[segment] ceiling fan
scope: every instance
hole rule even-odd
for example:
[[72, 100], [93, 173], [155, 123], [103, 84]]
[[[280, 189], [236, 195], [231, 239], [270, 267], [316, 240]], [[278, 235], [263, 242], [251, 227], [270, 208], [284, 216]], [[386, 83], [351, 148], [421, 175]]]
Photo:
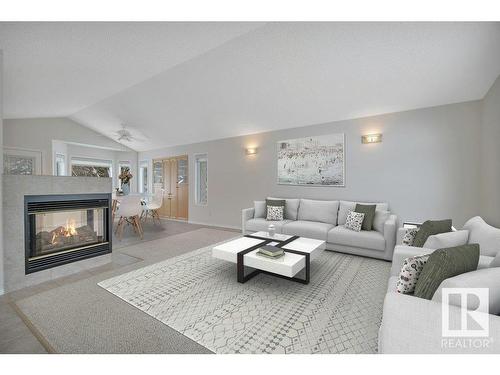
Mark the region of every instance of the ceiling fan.
[[144, 141], [135, 136], [128, 130], [124, 124], [122, 124], [122, 129], [118, 130], [119, 131], [114, 132], [115, 137], [118, 142], [123, 141], [127, 142], [138, 141]]

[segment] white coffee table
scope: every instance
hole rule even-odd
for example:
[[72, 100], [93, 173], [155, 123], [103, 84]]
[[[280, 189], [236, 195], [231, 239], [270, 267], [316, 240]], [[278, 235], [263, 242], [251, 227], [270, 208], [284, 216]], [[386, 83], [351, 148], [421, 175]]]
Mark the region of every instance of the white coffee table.
[[[276, 234], [271, 238], [267, 232], [261, 231], [215, 246], [212, 250], [213, 257], [237, 264], [238, 282], [243, 283], [260, 273], [266, 273], [306, 284], [310, 282], [310, 264], [311, 260], [316, 258], [325, 248], [325, 241], [295, 236]], [[285, 251], [285, 255], [277, 259], [272, 259], [257, 255], [258, 248], [268, 244], [282, 247]], [[302, 269], [305, 269], [305, 277], [301, 278], [295, 277]], [[255, 269], [250, 273], [245, 275], [245, 267], [249, 267]]]

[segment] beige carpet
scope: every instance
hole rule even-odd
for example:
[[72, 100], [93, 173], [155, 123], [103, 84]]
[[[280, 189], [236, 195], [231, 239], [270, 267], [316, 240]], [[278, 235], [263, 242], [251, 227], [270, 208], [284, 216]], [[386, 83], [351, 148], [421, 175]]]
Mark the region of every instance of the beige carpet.
[[17, 307], [51, 350], [60, 353], [210, 353], [209, 350], [169, 327], [100, 288], [96, 283], [153, 263], [217, 243], [238, 236], [235, 232], [204, 228], [152, 241], [144, 242], [128, 247], [120, 249], [121, 253], [144, 259], [143, 261], [133, 264], [44, 292], [17, 302]]

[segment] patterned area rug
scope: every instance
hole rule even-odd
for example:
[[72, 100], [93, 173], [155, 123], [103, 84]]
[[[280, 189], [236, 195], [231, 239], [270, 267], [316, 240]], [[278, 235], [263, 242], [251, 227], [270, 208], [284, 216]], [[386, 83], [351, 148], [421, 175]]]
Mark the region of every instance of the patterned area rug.
[[268, 275], [260, 274], [243, 285], [236, 281], [236, 264], [211, 258], [211, 247], [201, 249], [100, 282], [101, 287], [216, 353], [375, 353], [377, 349], [378, 330], [381, 320], [383, 302], [389, 273], [390, 263], [383, 261], [325, 251], [311, 264], [311, 283], [304, 285]]

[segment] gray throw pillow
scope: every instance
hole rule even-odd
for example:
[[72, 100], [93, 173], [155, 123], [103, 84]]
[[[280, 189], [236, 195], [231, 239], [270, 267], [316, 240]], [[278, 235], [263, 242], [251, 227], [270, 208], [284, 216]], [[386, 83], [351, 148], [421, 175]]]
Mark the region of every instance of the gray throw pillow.
[[429, 236], [452, 231], [451, 230], [452, 222], [451, 218], [450, 219], [442, 220], [437, 221], [427, 220], [420, 226], [418, 231], [413, 242], [413, 247], [423, 247], [426, 241]]
[[479, 244], [472, 244], [454, 247], [439, 249], [431, 253], [417, 281], [414, 296], [430, 300], [438, 289], [440, 285], [444, 280], [461, 274], [466, 272], [475, 271], [477, 268], [479, 260]]
[[375, 215], [376, 205], [365, 205], [357, 203], [355, 207], [355, 212], [359, 213], [363, 213], [364, 215], [362, 226], [362, 230], [372, 231], [373, 227], [373, 223]]

